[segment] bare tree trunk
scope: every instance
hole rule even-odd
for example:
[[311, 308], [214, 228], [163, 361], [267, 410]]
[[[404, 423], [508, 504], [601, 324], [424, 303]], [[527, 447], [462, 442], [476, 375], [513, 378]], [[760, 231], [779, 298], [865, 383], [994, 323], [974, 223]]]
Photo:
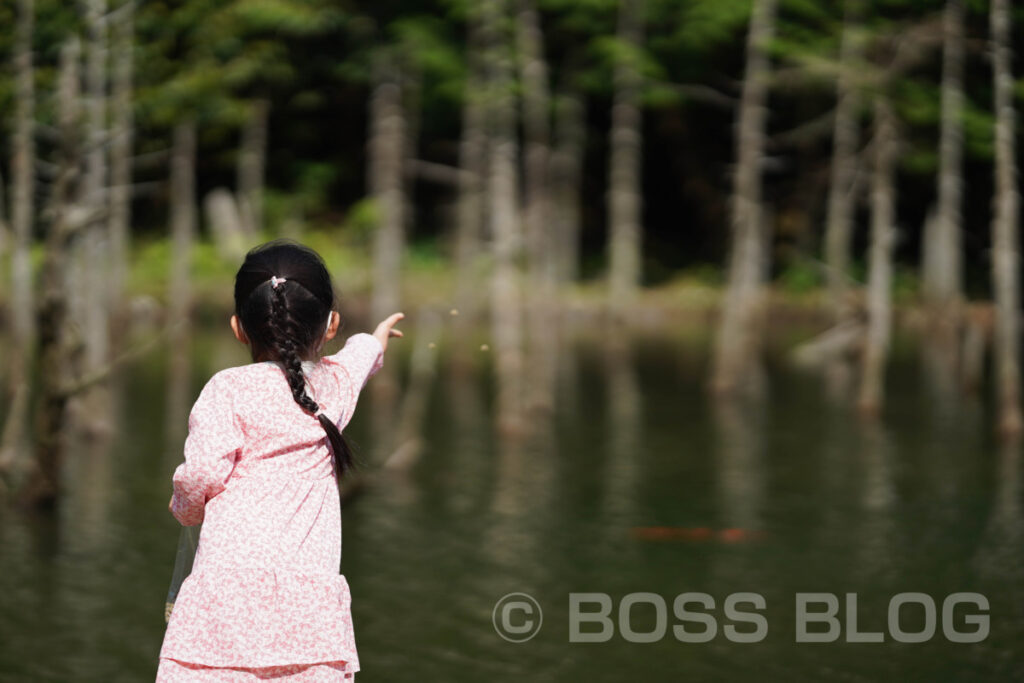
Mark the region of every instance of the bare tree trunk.
[[79, 42], [73, 38], [62, 48], [58, 83], [59, 133], [58, 172], [53, 185], [49, 210], [51, 217], [40, 275], [40, 288], [38, 344], [40, 374], [38, 403], [35, 414], [33, 467], [21, 493], [22, 502], [34, 506], [53, 506], [59, 494], [60, 476], [67, 425], [68, 393], [64, 390], [68, 377], [69, 358], [75, 343], [68, 329], [68, 292], [65, 280], [70, 242], [78, 230], [88, 229], [88, 224], [73, 204], [80, 175]]
[[170, 320], [179, 330], [186, 329], [191, 303], [192, 293], [190, 283], [191, 259], [196, 230], [196, 201], [195, 172], [197, 135], [195, 120], [185, 119], [176, 124], [173, 130], [170, 177], [170, 225], [172, 245], [171, 268], [169, 281], [168, 306]]
[[[615, 65], [613, 102], [610, 143], [608, 205], [609, 223], [609, 305], [614, 314], [621, 314], [635, 294], [641, 280], [642, 234], [642, 192], [641, 188], [642, 120], [640, 101], [642, 78], [632, 56], [626, 56]], [[644, 32], [644, 0], [623, 0], [620, 6], [617, 33], [618, 39], [632, 50], [640, 50]]]
[[132, 164], [132, 154], [134, 134], [133, 93], [134, 0], [127, 0], [117, 11], [117, 17], [112, 27], [112, 113], [110, 216], [109, 224], [111, 260], [110, 279], [111, 293], [116, 306], [123, 295], [130, 243]]
[[964, 8], [962, 0], [947, 0], [944, 18], [943, 70], [941, 92], [940, 166], [937, 185], [938, 206], [934, 221], [930, 221], [924, 237], [922, 287], [926, 303], [933, 313], [947, 318], [951, 316], [960, 317], [954, 309], [962, 295], [962, 275], [961, 218], [963, 135], [962, 126], [964, 50]]
[[883, 403], [885, 367], [891, 333], [891, 308], [892, 256], [894, 237], [895, 203], [896, 124], [891, 105], [883, 94], [875, 95], [874, 110], [874, 164], [871, 197], [872, 215], [867, 292], [868, 325], [864, 350], [861, 385], [859, 390], [858, 407], [861, 413], [867, 416], [878, 415]]
[[29, 250], [32, 242], [32, 231], [35, 211], [34, 202], [35, 185], [34, 180], [35, 153], [34, 136], [34, 112], [35, 96], [32, 51], [32, 37], [34, 29], [34, 11], [33, 0], [19, 0], [14, 59], [16, 96], [14, 106], [14, 125], [12, 169], [12, 209], [11, 224], [13, 241], [11, 256], [11, 299], [19, 304], [11, 307], [15, 354], [11, 356], [12, 368], [20, 368], [33, 341], [35, 322], [34, 292]]
[[837, 317], [837, 322], [845, 317], [847, 310], [848, 271], [856, 201], [854, 195], [857, 164], [859, 95], [853, 83], [853, 75], [862, 52], [855, 31], [855, 6], [859, 8], [858, 0], [847, 0], [840, 52], [840, 70], [837, 86], [837, 101], [834, 125], [833, 152], [826, 224], [825, 253], [827, 268], [827, 279], [832, 308]]
[[237, 165], [237, 188], [239, 208], [242, 216], [244, 228], [250, 237], [263, 231], [263, 212], [266, 153], [268, 141], [268, 120], [270, 104], [267, 99], [256, 99], [248, 104], [248, 113], [242, 133]]
[[492, 245], [494, 265], [491, 290], [491, 320], [497, 376], [497, 421], [500, 430], [508, 433], [518, 431], [522, 426], [522, 321], [520, 277], [517, 261], [521, 246], [521, 219], [518, 211], [516, 119], [516, 107], [512, 96], [513, 66], [509, 41], [502, 26], [502, 18], [508, 10], [505, 0], [487, 0], [482, 4], [484, 43], [487, 47], [488, 104], [488, 119], [490, 156], [487, 210], [491, 223]]
[[1004, 437], [1017, 438], [1022, 430], [1020, 375], [1020, 313], [1019, 200], [1015, 154], [1015, 135], [1014, 84], [1012, 70], [1011, 24], [1011, 3], [1007, 0], [992, 0], [990, 18], [995, 98], [995, 187], [993, 233], [993, 287], [996, 305], [995, 340], [995, 370], [999, 411], [998, 430]]
[[[81, 204], [94, 210], [102, 210], [108, 206], [107, 187], [107, 98], [106, 94], [107, 32], [105, 17], [107, 10], [107, 0], [89, 0], [86, 4], [86, 20], [88, 39], [86, 52], [85, 97], [87, 136], [86, 170], [81, 189]], [[85, 360], [88, 369], [95, 369], [107, 362], [109, 355], [108, 303], [110, 299], [108, 274], [109, 262], [109, 239], [105, 221], [89, 228], [83, 236], [77, 259], [81, 261], [82, 282], [79, 290], [86, 347]]]
[[375, 67], [376, 83], [369, 102], [370, 129], [369, 150], [369, 188], [378, 220], [374, 238], [374, 274], [373, 279], [372, 314], [375, 321], [397, 310], [400, 288], [400, 266], [404, 240], [404, 218], [405, 200], [404, 161], [406, 125], [402, 103], [402, 96], [394, 66], [381, 56]]
[[551, 269], [548, 216], [549, 204], [548, 187], [548, 168], [550, 153], [550, 101], [548, 67], [543, 50], [543, 38], [534, 0], [518, 0], [517, 33], [522, 105], [524, 149], [524, 224], [526, 249], [533, 292], [538, 300], [547, 300], [550, 295]]
[[404, 59], [399, 74], [399, 87], [402, 93], [402, 106], [404, 126], [403, 165], [403, 195], [405, 202], [402, 213], [403, 221], [403, 234], [408, 235], [415, 229], [416, 213], [415, 192], [418, 178], [416, 174], [408, 173], [409, 160], [418, 159], [423, 87], [422, 74], [418, 66], [409, 59]]
[[755, 0], [748, 33], [745, 74], [736, 128], [736, 163], [731, 210], [731, 232], [732, 240], [727, 287], [722, 307], [711, 385], [713, 391], [720, 394], [731, 393], [742, 381], [751, 379], [758, 366], [760, 323], [768, 232], [762, 204], [762, 188], [761, 167], [764, 153], [770, 59], [767, 48], [774, 35], [776, 0]]
[[523, 220], [530, 285], [527, 291], [529, 299], [527, 306], [529, 331], [527, 372], [528, 402], [531, 408], [550, 409], [553, 403], [556, 375], [552, 350], [555, 346], [555, 315], [556, 311], [553, 236], [551, 228], [551, 215], [549, 167], [551, 155], [550, 95], [549, 71], [544, 52], [544, 41], [538, 13], [533, 0], [518, 0], [516, 35], [519, 72], [522, 96], [524, 152], [524, 205]]
[[478, 289], [475, 265], [480, 252], [483, 229], [483, 204], [487, 163], [486, 106], [483, 95], [484, 81], [481, 64], [481, 55], [486, 48], [481, 39], [481, 23], [477, 8], [472, 8], [468, 15], [467, 74], [463, 97], [461, 137], [459, 147], [459, 176], [455, 250], [456, 284], [455, 301], [464, 314], [461, 320], [466, 320], [475, 313], [476, 293]]
[[556, 258], [556, 280], [563, 283], [575, 282], [579, 277], [582, 183], [583, 158], [585, 145], [585, 113], [583, 99], [577, 92], [564, 92], [559, 95], [556, 110], [556, 142], [550, 164], [552, 191], [551, 222]]

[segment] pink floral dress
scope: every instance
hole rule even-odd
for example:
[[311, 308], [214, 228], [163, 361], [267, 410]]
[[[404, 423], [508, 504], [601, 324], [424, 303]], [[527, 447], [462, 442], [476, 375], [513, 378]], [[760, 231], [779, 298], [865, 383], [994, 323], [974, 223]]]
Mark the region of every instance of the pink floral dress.
[[[249, 681], [271, 677], [299, 681], [347, 681], [359, 670], [350, 609], [351, 598], [345, 577], [339, 573], [341, 546], [339, 496], [326, 437], [318, 419], [305, 413], [294, 401], [283, 371], [275, 363], [263, 362], [222, 370], [209, 379], [191, 411], [183, 463], [175, 470], [171, 512], [184, 526], [203, 524], [192, 571], [180, 588], [162, 645], [157, 681]], [[383, 346], [373, 335], [362, 333], [351, 336], [338, 353], [304, 365], [309, 393], [342, 429], [351, 419], [361, 389], [383, 363]]]

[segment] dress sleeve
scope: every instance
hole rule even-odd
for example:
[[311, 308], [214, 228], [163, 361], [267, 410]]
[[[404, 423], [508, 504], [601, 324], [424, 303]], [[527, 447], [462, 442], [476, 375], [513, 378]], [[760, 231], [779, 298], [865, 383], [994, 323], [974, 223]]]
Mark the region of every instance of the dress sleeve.
[[348, 374], [353, 394], [351, 398], [355, 398], [369, 380], [383, 365], [383, 356], [384, 350], [380, 341], [370, 333], [357, 333], [348, 338], [344, 347], [334, 355], [324, 357], [324, 361]]
[[206, 502], [224, 490], [226, 482], [232, 471], [243, 445], [243, 433], [233, 406], [232, 393], [221, 375], [215, 375], [204, 387], [192, 409], [189, 418], [189, 432], [184, 445], [184, 461], [175, 471], [173, 478], [173, 494], [169, 509], [183, 526], [193, 526], [203, 522]]

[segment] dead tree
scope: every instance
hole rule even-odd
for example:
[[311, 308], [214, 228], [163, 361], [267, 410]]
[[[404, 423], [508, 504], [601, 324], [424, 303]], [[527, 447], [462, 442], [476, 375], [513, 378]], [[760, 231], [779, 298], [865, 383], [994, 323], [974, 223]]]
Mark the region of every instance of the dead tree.
[[748, 32], [745, 74], [736, 128], [736, 164], [731, 202], [731, 247], [726, 288], [716, 344], [711, 389], [718, 394], [730, 393], [740, 384], [752, 378], [758, 364], [761, 308], [767, 256], [765, 252], [767, 226], [763, 209], [761, 168], [764, 155], [770, 61], [768, 46], [774, 35], [776, 0], [755, 0]]
[[1015, 119], [1011, 37], [1011, 9], [1009, 0], [993, 0], [991, 4], [990, 21], [994, 83], [995, 135], [995, 190], [993, 227], [993, 264], [992, 277], [996, 306], [995, 337], [995, 375], [999, 414], [998, 427], [1000, 433], [1009, 438], [1017, 438], [1022, 430], [1020, 377], [1020, 315], [1019, 198], [1015, 157]]
[[640, 185], [642, 150], [642, 115], [640, 107], [642, 79], [634, 53], [640, 49], [644, 33], [644, 0], [624, 0], [620, 3], [617, 35], [628, 53], [615, 64], [613, 83], [614, 88], [610, 142], [608, 198], [609, 232], [609, 307], [615, 314], [621, 314], [639, 287], [641, 276], [642, 238], [642, 189]]
[[896, 118], [890, 103], [884, 94], [877, 94], [874, 103], [874, 154], [871, 193], [871, 228], [867, 293], [867, 310], [868, 320], [863, 355], [862, 374], [858, 399], [858, 408], [863, 415], [873, 416], [878, 414], [883, 404], [885, 368], [891, 334], [892, 303], [891, 299], [892, 267], [892, 254], [895, 232], [895, 168], [897, 148]]

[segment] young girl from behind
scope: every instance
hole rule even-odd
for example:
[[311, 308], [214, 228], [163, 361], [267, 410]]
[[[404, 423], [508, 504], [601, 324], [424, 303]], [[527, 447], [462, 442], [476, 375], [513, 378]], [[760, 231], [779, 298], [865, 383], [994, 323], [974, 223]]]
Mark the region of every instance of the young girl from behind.
[[382, 364], [389, 337], [403, 336], [394, 326], [404, 315], [392, 314], [371, 333], [354, 334], [337, 354], [319, 357], [322, 346], [336, 335], [340, 322], [328, 269], [314, 251], [290, 242], [272, 242], [250, 251], [235, 278], [235, 312], [230, 324], [237, 339], [250, 346], [253, 363], [217, 372], [207, 383], [191, 411], [183, 463], [175, 470], [170, 511], [184, 526], [203, 524], [192, 571], [178, 592], [160, 653], [157, 682], [247, 681], [251, 680], [352, 681], [359, 666], [352, 625], [349, 586], [339, 571], [341, 555], [339, 481], [351, 464], [351, 453], [340, 432], [352, 417], [359, 393]]

